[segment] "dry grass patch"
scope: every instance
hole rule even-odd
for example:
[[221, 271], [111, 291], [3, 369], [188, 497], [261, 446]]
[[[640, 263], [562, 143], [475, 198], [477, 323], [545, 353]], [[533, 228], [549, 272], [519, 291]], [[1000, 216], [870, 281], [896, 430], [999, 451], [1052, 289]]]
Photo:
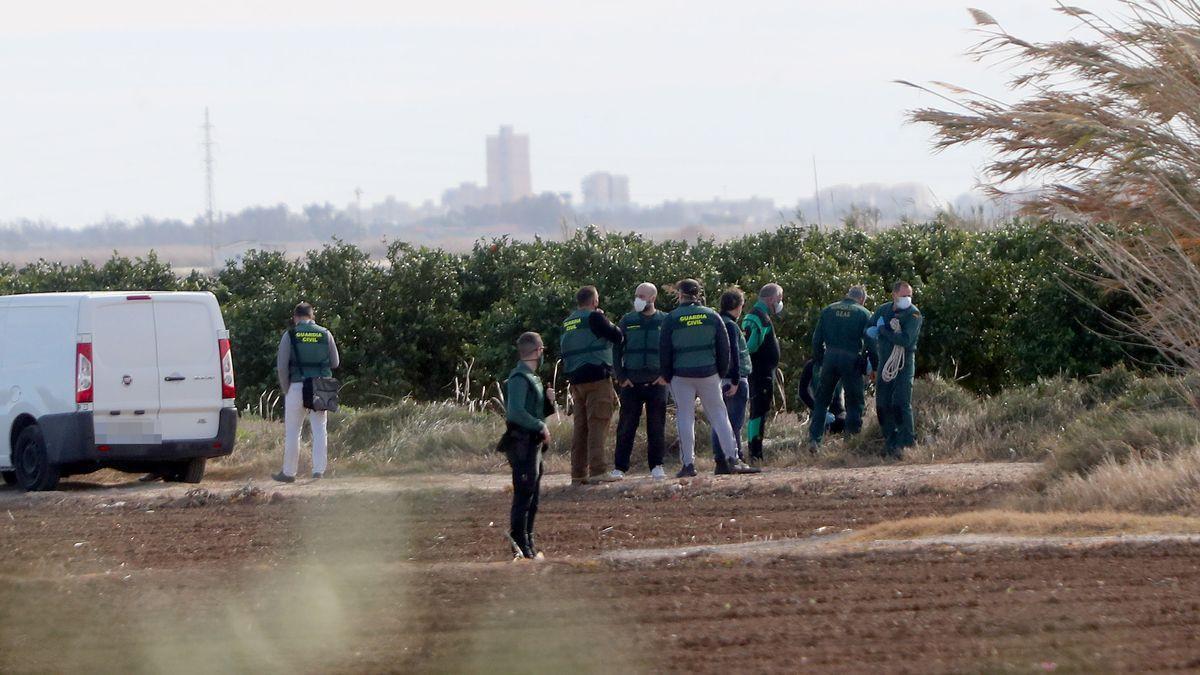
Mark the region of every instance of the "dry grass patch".
[[1044, 492], [1028, 498], [1028, 506], [1037, 509], [1070, 510], [1075, 511], [1110, 510], [1200, 515], [1200, 448], [1195, 447], [1174, 457], [1136, 458], [1123, 463], [1110, 459], [1086, 475], [1068, 475], [1049, 485]]
[[1141, 535], [1154, 534], [1200, 534], [1200, 518], [1184, 516], [1156, 516], [1102, 511], [1083, 513], [1053, 512], [1037, 513], [997, 510], [989, 510], [951, 515], [916, 518], [878, 524], [852, 535], [851, 539], [861, 541], [888, 540], [901, 540], [967, 534], [981, 534], [1038, 537]]
[[[395, 405], [379, 408], [345, 409], [329, 417], [329, 471], [335, 475], [394, 475], [431, 472], [484, 473], [508, 470], [504, 456], [493, 451], [504, 428], [504, 418], [491, 413], [472, 412], [450, 402], [426, 403], [407, 400]], [[278, 470], [283, 459], [284, 429], [281, 419], [269, 420], [245, 414], [239, 422], [237, 445], [232, 455], [210, 461], [206, 475], [210, 478], [232, 480], [268, 475]], [[547, 470], [557, 472], [569, 467], [570, 418], [547, 419], [554, 442], [546, 458]], [[311, 444], [306, 424], [301, 442], [300, 476], [311, 470]]]

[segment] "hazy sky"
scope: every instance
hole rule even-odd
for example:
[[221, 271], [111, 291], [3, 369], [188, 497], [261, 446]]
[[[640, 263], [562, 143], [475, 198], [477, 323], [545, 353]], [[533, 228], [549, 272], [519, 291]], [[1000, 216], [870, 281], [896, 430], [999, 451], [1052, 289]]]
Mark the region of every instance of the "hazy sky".
[[[534, 190], [580, 193], [579, 178], [596, 169], [628, 174], [636, 202], [766, 195], [786, 205], [813, 191], [812, 155], [817, 157], [821, 184], [923, 181], [946, 200], [972, 187], [982, 156], [978, 150], [931, 154], [928, 129], [903, 125], [904, 110], [936, 102], [891, 80], [943, 80], [1000, 93], [1006, 73], [961, 56], [977, 38], [965, 9], [971, 2], [989, 11], [1016, 33], [1040, 39], [1063, 36], [1070, 22], [1051, 11], [1052, 0], [939, 0], [811, 2], [807, 0], [612, 0], [586, 3], [567, 0], [316, 1], [312, 0], [119, 0], [5, 2], [0, 7], [0, 221], [23, 217], [74, 225], [147, 215], [189, 219], [204, 209], [201, 116], [209, 105], [217, 139], [217, 208], [230, 212], [253, 204], [349, 203], [359, 185], [368, 204], [391, 194], [404, 201], [438, 200], [443, 189], [463, 181], [484, 182], [484, 136], [505, 122], [530, 135]], [[1091, 9], [1110, 10], [1117, 0], [1078, 1]]]

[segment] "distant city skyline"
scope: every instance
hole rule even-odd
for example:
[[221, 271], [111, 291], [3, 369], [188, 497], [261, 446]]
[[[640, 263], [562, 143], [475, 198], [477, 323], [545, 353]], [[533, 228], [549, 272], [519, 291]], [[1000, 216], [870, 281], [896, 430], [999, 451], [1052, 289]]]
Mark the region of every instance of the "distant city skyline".
[[[581, 194], [581, 178], [597, 171], [629, 177], [631, 203], [767, 198], [780, 205], [793, 205], [815, 193], [814, 156], [821, 186], [920, 183], [945, 202], [972, 188], [985, 154], [980, 148], [931, 153], [930, 130], [905, 124], [905, 111], [941, 101], [891, 82], [943, 80], [1002, 97], [1011, 72], [1002, 64], [979, 65], [962, 54], [979, 40], [961, 0], [853, 0], [841, 4], [768, 0], [740, 5], [704, 0], [683, 5], [655, 0], [612, 0], [601, 13], [580, 2], [452, 0], [436, 4], [351, 0], [335, 5], [308, 2], [212, 0], [201, 8], [176, 3], [55, 1], [7, 6], [0, 27], [0, 89], [8, 103], [0, 109], [0, 223], [25, 218], [72, 226], [147, 216], [190, 220], [205, 210], [201, 112], [210, 107], [214, 134], [216, 209], [229, 214], [254, 205], [350, 204], [361, 186], [363, 203], [439, 201], [446, 189], [464, 182], [482, 184], [480, 139], [505, 123], [531, 138], [532, 193]], [[1007, 0], [981, 4], [1014, 33], [1032, 39], [1065, 38], [1072, 21], [1055, 12], [1053, 0]], [[1119, 0], [1082, 0], [1087, 7], [1111, 15]]]

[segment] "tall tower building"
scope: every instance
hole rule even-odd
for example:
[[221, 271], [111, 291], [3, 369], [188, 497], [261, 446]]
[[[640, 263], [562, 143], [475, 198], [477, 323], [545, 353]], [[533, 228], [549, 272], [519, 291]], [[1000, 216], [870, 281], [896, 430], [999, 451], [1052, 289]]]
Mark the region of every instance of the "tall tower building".
[[511, 126], [501, 126], [497, 135], [487, 137], [487, 189], [489, 201], [495, 204], [511, 203], [532, 195], [529, 147], [529, 135], [515, 135]]

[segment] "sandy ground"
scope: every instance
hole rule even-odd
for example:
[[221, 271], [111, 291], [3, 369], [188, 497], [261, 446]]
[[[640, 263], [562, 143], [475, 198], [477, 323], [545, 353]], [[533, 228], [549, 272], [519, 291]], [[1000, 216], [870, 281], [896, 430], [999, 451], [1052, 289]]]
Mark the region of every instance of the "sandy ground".
[[[1034, 463], [1004, 463], [897, 465], [838, 469], [799, 468], [795, 469], [774, 469], [753, 477], [718, 476], [704, 475], [692, 479], [653, 481], [646, 475], [632, 475], [620, 483], [576, 488], [580, 496], [636, 493], [681, 487], [701, 490], [735, 486], [752, 491], [773, 490], [778, 488], [865, 491], [944, 489], [958, 491], [1019, 484], [1033, 477], [1042, 465]], [[201, 485], [142, 483], [129, 474], [109, 474], [127, 479], [118, 483], [90, 479], [88, 475], [65, 479], [56, 492], [26, 493], [0, 486], [0, 507], [10, 504], [43, 503], [136, 501], [141, 502], [181, 498], [191, 491], [199, 489], [216, 498], [227, 498], [250, 487], [264, 490], [284, 498], [407, 493], [417, 491], [446, 490], [489, 492], [511, 490], [511, 478], [506, 474], [415, 474], [402, 476], [315, 480], [303, 478], [292, 484], [279, 483], [266, 479], [239, 481], [206, 481]], [[545, 491], [571, 487], [567, 474], [549, 474], [542, 480]]]
[[1035, 465], [973, 464], [773, 472], [760, 477], [712, 477], [655, 483], [643, 478], [612, 486], [570, 488], [560, 475], [548, 479], [537, 530], [550, 559], [537, 563], [508, 563], [502, 536], [507, 509], [506, 477], [500, 475], [341, 479], [286, 486], [270, 483], [208, 483], [198, 486], [67, 484], [62, 492], [35, 495], [0, 489], [0, 671], [207, 672], [237, 670], [308, 672], [516, 671], [577, 670], [582, 672], [765, 671], [1036, 672], [1200, 668], [1200, 540], [1190, 537], [1005, 538], [974, 535], [905, 541], [850, 541], [848, 533], [885, 520], [977, 510], [1000, 504], [1036, 472]]

